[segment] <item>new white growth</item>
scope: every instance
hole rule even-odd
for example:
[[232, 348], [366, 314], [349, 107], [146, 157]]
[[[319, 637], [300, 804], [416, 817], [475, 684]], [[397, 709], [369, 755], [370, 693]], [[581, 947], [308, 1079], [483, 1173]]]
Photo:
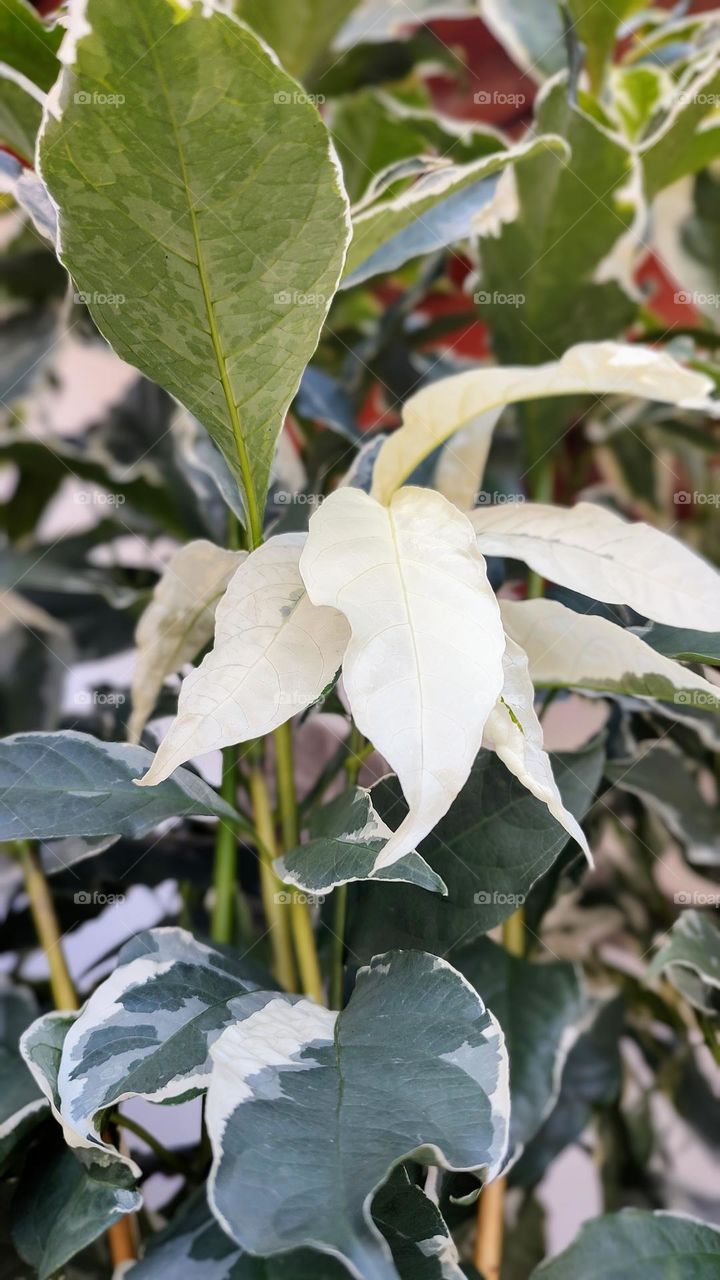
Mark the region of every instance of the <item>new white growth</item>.
[[388, 839], [377, 864], [386, 867], [416, 847], [445, 814], [465, 784], [483, 739], [588, 853], [583, 833], [562, 803], [534, 709], [533, 675], [594, 688], [598, 662], [558, 656], [562, 632], [572, 650], [592, 639], [618, 651], [607, 686], [622, 688], [623, 681], [664, 680], [670, 688], [711, 692], [707, 681], [660, 657], [615, 624], [596, 619], [583, 628], [573, 612], [546, 603], [533, 606], [556, 659], [549, 664], [538, 637], [515, 606], [503, 606], [508, 636], [485, 570], [484, 554], [522, 559], [537, 572], [566, 587], [604, 601], [629, 605], [652, 620], [711, 630], [720, 629], [720, 576], [704, 561], [666, 534], [585, 502], [569, 510], [531, 503], [474, 510], [468, 515], [436, 490], [399, 486], [419, 462], [456, 432], [460, 432], [460, 468], [448, 456], [436, 472], [445, 490], [469, 507], [471, 492], [460, 476], [464, 460], [470, 460], [473, 485], [480, 485], [495, 423], [503, 406], [513, 401], [557, 394], [612, 393], [656, 399], [717, 414], [717, 403], [709, 400], [711, 380], [685, 369], [665, 354], [611, 342], [572, 347], [559, 362], [535, 368], [491, 368], [439, 381], [407, 402], [403, 427], [382, 446], [374, 469], [372, 495], [348, 486], [337, 489], [312, 516], [308, 535], [273, 537], [239, 567], [218, 610], [214, 650], [182, 686], [177, 718], [142, 784], [157, 783], [194, 754], [266, 733], [313, 701], [341, 667], [354, 721], [398, 775], [410, 812]]

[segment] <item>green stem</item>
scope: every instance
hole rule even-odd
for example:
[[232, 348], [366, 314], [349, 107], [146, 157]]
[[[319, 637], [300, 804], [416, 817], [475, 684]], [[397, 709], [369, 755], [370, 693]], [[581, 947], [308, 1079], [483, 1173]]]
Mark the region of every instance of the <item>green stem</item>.
[[[231, 943], [234, 937], [237, 872], [237, 832], [235, 824], [227, 819], [219, 818], [216, 837], [213, 886], [214, 892], [210, 929], [211, 938], [218, 943]], [[229, 746], [222, 752], [223, 770], [221, 797], [231, 806], [235, 808], [238, 782], [237, 749]]]
[[[296, 847], [299, 842], [299, 826], [297, 796], [295, 783], [292, 730], [292, 722], [288, 721], [274, 730], [278, 799], [284, 851], [288, 851]], [[303, 990], [319, 1003], [324, 1004], [325, 1000], [323, 983], [312, 922], [307, 904], [298, 899], [297, 894], [293, 891], [290, 907], [290, 916], [293, 937]]]
[[122, 1127], [131, 1132], [150, 1148], [166, 1166], [186, 1176], [187, 1172], [187, 1166], [185, 1160], [168, 1149], [139, 1123], [122, 1112], [114, 1111], [110, 1118], [110, 1122], [117, 1128]]
[[249, 788], [258, 840], [259, 862], [262, 900], [273, 952], [275, 976], [286, 991], [297, 991], [296, 976], [289, 929], [289, 914], [284, 904], [286, 893], [274, 870], [273, 863], [277, 853], [272, 808], [260, 760], [255, 760], [249, 775]]
[[[528, 488], [532, 502], [552, 502], [554, 487], [554, 474], [551, 456], [547, 456], [533, 466], [534, 475], [532, 479], [528, 478]], [[533, 570], [528, 570], [527, 587], [527, 599], [543, 598], [545, 586], [544, 578]]]
[[78, 998], [67, 966], [62, 946], [60, 928], [52, 899], [41, 863], [35, 847], [28, 841], [23, 840], [15, 843], [20, 858], [33, 921], [38, 939], [47, 959], [51, 992], [55, 1007], [60, 1010], [77, 1010], [79, 1006]]

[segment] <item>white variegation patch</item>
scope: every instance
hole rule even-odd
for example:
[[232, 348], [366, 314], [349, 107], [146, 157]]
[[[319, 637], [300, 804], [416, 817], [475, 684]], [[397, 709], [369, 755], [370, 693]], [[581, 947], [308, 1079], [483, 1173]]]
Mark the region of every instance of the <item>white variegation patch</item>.
[[488, 582], [483, 559], [474, 553], [469, 519], [434, 491], [404, 488], [387, 508], [359, 490], [345, 488], [330, 496], [312, 518], [300, 568], [311, 599], [345, 614], [353, 634], [343, 661], [344, 684], [355, 721], [396, 772], [411, 812], [386, 844], [379, 865], [388, 866], [415, 847], [447, 811], [467, 779], [482, 741], [483, 728], [502, 687], [502, 655], [505, 643], [497, 603]]
[[640, 397], [697, 409], [720, 416], [720, 402], [709, 400], [715, 384], [707, 377], [684, 368], [668, 355], [648, 348], [612, 342], [583, 343], [569, 349], [559, 361], [537, 366], [495, 366], [467, 372], [437, 381], [410, 398], [403, 408], [403, 426], [389, 437], [381, 449], [374, 469], [372, 495], [384, 504], [422, 461], [458, 430], [479, 417], [512, 403], [559, 395], [594, 395], [615, 394]]
[[226, 550], [206, 540], [196, 540], [179, 549], [168, 562], [154, 590], [153, 598], [141, 617], [136, 630], [137, 657], [131, 692], [132, 712], [128, 726], [128, 739], [137, 744], [147, 720], [151, 714], [165, 678], [192, 660], [213, 636], [216, 608], [234, 572], [246, 557], [247, 552]]
[[306, 537], [302, 534], [284, 534], [271, 539], [249, 555], [236, 571], [217, 609], [214, 646], [200, 666], [183, 681], [178, 704], [178, 713], [140, 786], [155, 786], [191, 757], [267, 734], [315, 701], [335, 676], [347, 644], [348, 628], [341, 612], [316, 606], [308, 597], [298, 566]]
[[488, 719], [485, 731], [484, 745], [491, 747], [511, 772], [538, 799], [545, 803], [552, 814], [584, 851], [588, 859], [592, 862], [589, 846], [581, 827], [565, 807], [552, 771], [550, 759], [544, 749], [542, 727], [534, 709], [534, 687], [529, 673], [527, 656], [521, 647], [508, 636], [503, 660], [504, 682], [501, 698]]
[[547, 599], [523, 601], [501, 601], [501, 612], [506, 631], [527, 654], [530, 678], [537, 688], [574, 688], [622, 693], [630, 696], [672, 700], [682, 706], [695, 706], [709, 710], [720, 710], [720, 688], [680, 663], [660, 654], [637, 635], [600, 616], [575, 612], [560, 602]]
[[562, 586], [607, 603], [626, 604], [652, 620], [674, 626], [682, 618], [683, 625], [700, 630], [720, 630], [720, 576], [713, 567], [681, 543], [658, 530], [640, 522], [629, 523], [611, 511], [594, 504], [583, 502], [566, 509], [542, 503], [514, 504], [476, 509], [470, 516], [478, 535], [478, 545], [485, 555], [497, 555], [525, 561], [535, 572]]

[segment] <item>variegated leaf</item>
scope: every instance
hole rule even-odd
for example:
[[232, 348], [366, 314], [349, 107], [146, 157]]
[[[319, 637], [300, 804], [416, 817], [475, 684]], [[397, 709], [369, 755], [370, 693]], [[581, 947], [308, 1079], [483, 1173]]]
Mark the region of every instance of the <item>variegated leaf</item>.
[[524, 561], [536, 572], [562, 586], [607, 603], [629, 605], [638, 612], [658, 622], [675, 623], [679, 617], [698, 630], [720, 630], [720, 576], [713, 567], [681, 543], [643, 522], [628, 522], [605, 508], [583, 501], [570, 509], [532, 502], [476, 509], [471, 516], [482, 553]]
[[155, 588], [152, 600], [139, 621], [135, 637], [138, 651], [132, 686], [132, 712], [128, 726], [128, 737], [131, 742], [139, 742], [144, 726], [151, 714], [165, 678], [193, 660], [213, 635], [216, 608], [235, 570], [246, 556], [247, 552], [227, 550], [205, 540], [197, 540], [178, 550], [168, 562]]
[[403, 426], [384, 443], [375, 465], [372, 493], [379, 501], [388, 502], [393, 493], [428, 455], [461, 428], [479, 417], [512, 403], [559, 395], [601, 395], [616, 394], [639, 397], [714, 411], [709, 397], [714, 385], [708, 377], [685, 369], [667, 354], [643, 347], [612, 342], [582, 343], [570, 348], [559, 361], [536, 366], [504, 366], [474, 370], [437, 381], [410, 398], [403, 408]]
[[588, 689], [675, 702], [680, 705], [715, 710], [720, 709], [720, 687], [653, 649], [636, 634], [596, 615], [578, 613], [553, 599], [519, 601], [501, 601], [501, 612], [506, 631], [527, 653], [530, 677], [535, 687]]
[[11, 1152], [38, 1121], [47, 1108], [47, 1103], [28, 1070], [19, 1050], [20, 1035], [37, 1015], [37, 1004], [31, 991], [4, 981], [0, 985], [0, 1168]]
[[580, 825], [564, 805], [552, 771], [550, 759], [544, 749], [542, 727], [534, 709], [534, 687], [529, 673], [527, 656], [521, 647], [508, 636], [503, 660], [504, 682], [501, 697], [489, 717], [485, 727], [484, 745], [492, 747], [505, 765], [532, 794], [546, 805], [553, 816], [592, 860], [588, 844]]
[[216, 612], [214, 648], [182, 684], [178, 705], [178, 713], [140, 786], [155, 786], [191, 757], [267, 734], [315, 701], [336, 675], [347, 643], [348, 629], [344, 618], [335, 610], [316, 607], [308, 597], [298, 566], [305, 539], [303, 534], [283, 534], [269, 540], [247, 557], [236, 571]]
[[720, 930], [710, 915], [694, 909], [685, 909], [680, 915], [671, 929], [669, 936], [655, 956], [647, 972], [649, 980], [664, 973], [691, 1004], [707, 1014], [720, 1016]]
[[326, 892], [348, 883], [360, 880], [397, 881], [409, 883], [433, 892], [446, 893], [446, 887], [440, 877], [417, 852], [408, 853], [390, 866], [379, 865], [382, 852], [392, 833], [373, 808], [370, 792], [363, 787], [344, 793], [316, 812], [311, 820], [307, 842], [287, 853], [275, 863], [280, 879], [311, 893]]
[[376, 866], [388, 866], [412, 850], [447, 811], [467, 779], [482, 741], [485, 723], [501, 691], [504, 638], [497, 603], [488, 582], [484, 561], [473, 544], [470, 520], [439, 494], [417, 488], [402, 489], [387, 508], [357, 489], [343, 488], [332, 494], [312, 517], [307, 543], [301, 559], [301, 571], [310, 597], [317, 605], [329, 605], [346, 615], [353, 635], [343, 661], [344, 683], [355, 721], [396, 772], [409, 807], [408, 816], [388, 841]]
[[235, 812], [199, 777], [185, 769], [151, 796], [144, 796], [133, 784], [149, 766], [153, 756], [142, 747], [101, 741], [73, 730], [50, 733], [24, 733], [0, 740], [0, 840], [27, 839], [55, 839], [67, 836], [91, 837], [118, 834], [137, 839], [168, 818], [196, 815], [213, 815], [232, 820]]
[[[421, 952], [395, 952], [379, 957], [361, 971], [348, 1006], [339, 1016], [300, 998], [260, 995], [247, 997], [238, 1010], [238, 1019], [213, 1046], [214, 1068], [208, 1095], [207, 1118], [214, 1158], [210, 1182], [210, 1203], [223, 1228], [247, 1251], [264, 1256], [309, 1246], [342, 1260], [356, 1280], [398, 1280], [390, 1250], [371, 1219], [371, 1199], [395, 1165], [411, 1155], [422, 1163], [495, 1175], [503, 1159], [508, 1125], [507, 1057], [498, 1024], [469, 985], [447, 962]], [[334, 1140], [318, 1145], [317, 1134], [329, 1125]]]
[[210, 1073], [209, 1047], [235, 1018], [238, 1000], [261, 984], [271, 988], [272, 980], [261, 976], [252, 964], [232, 957], [195, 941], [190, 934], [178, 928], [162, 928], [139, 934], [121, 950], [116, 970], [98, 987], [77, 1016], [49, 1014], [31, 1027], [23, 1041], [23, 1051], [40, 1084], [47, 1092], [72, 1147], [104, 1153], [106, 1159], [118, 1159], [116, 1149], [101, 1141], [98, 1126], [101, 1112], [127, 1098], [141, 1096], [154, 1101], [176, 1101], [206, 1089]]

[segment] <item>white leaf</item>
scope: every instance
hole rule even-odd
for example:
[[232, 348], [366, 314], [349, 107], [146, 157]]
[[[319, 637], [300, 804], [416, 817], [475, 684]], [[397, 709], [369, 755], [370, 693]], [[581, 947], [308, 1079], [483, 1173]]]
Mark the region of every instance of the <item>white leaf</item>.
[[474, 507], [485, 470], [495, 428], [504, 406], [499, 406], [479, 415], [460, 429], [443, 447], [435, 469], [433, 486], [449, 500], [462, 510], [469, 511]]
[[654, 621], [702, 630], [720, 630], [720, 576], [708, 563], [666, 534], [641, 522], [630, 523], [598, 505], [582, 502], [569, 509], [546, 504], [519, 503], [477, 509], [470, 515], [483, 554], [503, 556], [524, 561], [537, 573], [562, 586], [608, 604], [626, 604]]
[[692, 705], [720, 710], [720, 688], [673, 660], [658, 653], [637, 635], [604, 618], [575, 612], [559, 602], [546, 599], [523, 601], [501, 601], [501, 612], [506, 631], [527, 653], [531, 680], [537, 688], [583, 688], [657, 699], [671, 699], [681, 705]]
[[488, 583], [484, 561], [474, 545], [470, 520], [436, 492], [410, 487], [398, 492], [386, 508], [361, 491], [347, 488], [334, 492], [313, 516], [300, 568], [311, 599], [344, 612], [353, 633], [343, 663], [345, 688], [356, 723], [397, 773], [410, 813], [385, 846], [378, 864], [387, 866], [415, 848], [448, 809], [466, 781], [481, 743], [484, 725], [501, 690], [504, 640], [498, 605]]
[[606, 342], [580, 344], [569, 349], [559, 361], [532, 367], [511, 366], [472, 370], [434, 383], [410, 398], [404, 407], [402, 427], [387, 440], [379, 454], [374, 473], [372, 495], [384, 503], [423, 460], [455, 432], [480, 415], [512, 403], [556, 395], [585, 394], [618, 394], [640, 397], [716, 413], [720, 406], [707, 400], [715, 384], [708, 377], [685, 369], [665, 353], [634, 345]]
[[534, 689], [528, 668], [528, 659], [522, 648], [508, 635], [503, 659], [504, 683], [501, 697], [488, 719], [485, 732], [484, 745], [492, 748], [510, 771], [536, 798], [545, 803], [551, 813], [563, 827], [578, 843], [591, 861], [591, 855], [584, 833], [574, 817], [565, 807], [552, 771], [550, 759], [544, 749], [542, 727], [534, 709]]
[[178, 550], [168, 562], [155, 588], [152, 599], [139, 621], [135, 637], [138, 651], [131, 692], [132, 712], [128, 726], [128, 740], [138, 743], [144, 727], [154, 707], [165, 678], [193, 660], [213, 635], [215, 611], [232, 575], [247, 553], [227, 550], [205, 540], [197, 540]]
[[217, 610], [214, 648], [185, 680], [180, 693], [177, 716], [160, 747], [150, 770], [138, 785], [155, 785], [193, 756], [267, 734], [315, 701], [333, 678], [340, 664], [348, 637], [346, 620], [332, 609], [318, 608], [309, 601], [297, 566], [305, 538], [304, 534], [286, 534], [273, 538], [250, 554], [237, 570]]

